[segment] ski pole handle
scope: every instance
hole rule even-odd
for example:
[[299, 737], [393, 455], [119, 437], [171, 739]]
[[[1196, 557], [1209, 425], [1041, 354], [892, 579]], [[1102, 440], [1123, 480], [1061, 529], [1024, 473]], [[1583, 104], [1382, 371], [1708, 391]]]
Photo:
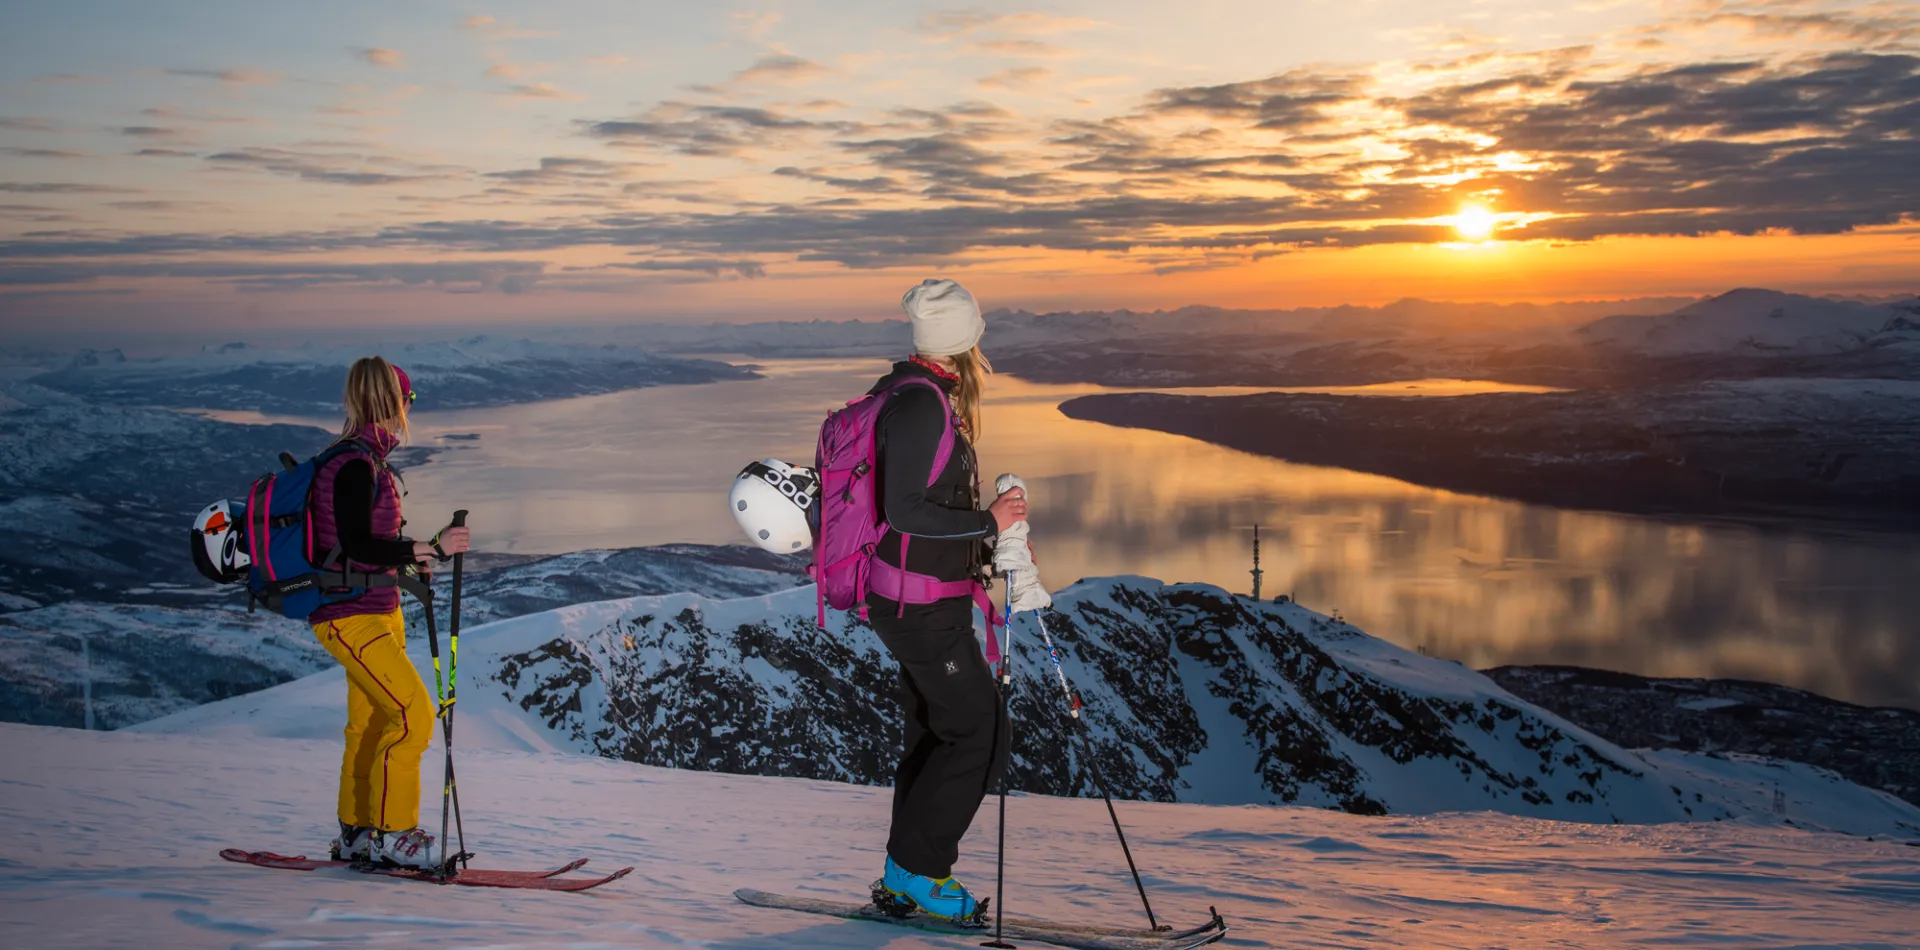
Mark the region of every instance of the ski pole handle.
[[[461, 593], [464, 553], [453, 554], [452, 601], [450, 608], [450, 628], [454, 651], [457, 657], [457, 640], [460, 624]], [[449, 527], [464, 528], [468, 512], [465, 508], [454, 511]]]

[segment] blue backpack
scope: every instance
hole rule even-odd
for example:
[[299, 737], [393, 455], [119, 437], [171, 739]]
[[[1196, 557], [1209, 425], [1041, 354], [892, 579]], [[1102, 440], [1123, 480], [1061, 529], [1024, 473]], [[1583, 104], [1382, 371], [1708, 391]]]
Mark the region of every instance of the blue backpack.
[[[319, 467], [346, 451], [357, 449], [374, 457], [369, 447], [357, 440], [346, 440], [330, 446], [304, 462], [296, 462], [289, 453], [281, 453], [282, 471], [264, 474], [251, 484], [244, 506], [218, 514], [225, 502], [217, 502], [207, 508], [192, 531], [192, 553], [197, 568], [209, 579], [222, 584], [246, 582], [250, 612], [257, 603], [293, 619], [304, 620], [321, 607], [360, 596], [372, 587], [397, 586], [426, 602], [430, 594], [424, 583], [407, 574], [350, 572], [339, 547], [322, 553], [313, 549], [312, 510], [313, 483]], [[237, 555], [244, 555], [247, 563], [242, 566]]]

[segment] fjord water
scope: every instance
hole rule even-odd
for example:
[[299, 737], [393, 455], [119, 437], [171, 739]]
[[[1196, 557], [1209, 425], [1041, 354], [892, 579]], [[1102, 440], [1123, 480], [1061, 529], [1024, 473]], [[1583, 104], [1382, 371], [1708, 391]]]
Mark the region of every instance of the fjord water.
[[[1162, 433], [1069, 420], [1056, 409], [1067, 397], [1114, 390], [1090, 385], [1041, 385], [1003, 376], [992, 380], [981, 453], [984, 473], [1019, 472], [1032, 484], [1034, 541], [1043, 576], [1056, 589], [1084, 576], [1136, 574], [1250, 590], [1251, 524], [1262, 524], [1263, 594], [1289, 594], [1315, 609], [1334, 611], [1373, 634], [1478, 668], [1505, 663], [1568, 663], [1670, 676], [1733, 676], [1787, 683], [1860, 703], [1920, 704], [1920, 538], [1785, 527], [1765, 529], [1564, 510], [1440, 491], [1347, 470], [1289, 464]], [[745, 461], [766, 456], [809, 461], [817, 424], [827, 410], [862, 391], [886, 369], [883, 360], [762, 361], [764, 380], [658, 388], [496, 409], [416, 414], [414, 441], [440, 449], [432, 462], [409, 471], [409, 513], [418, 525], [465, 506], [486, 550], [537, 553], [686, 541], [726, 544], [740, 539], [724, 503], [726, 486]], [[1387, 395], [1440, 395], [1517, 386], [1421, 380], [1352, 390]]]

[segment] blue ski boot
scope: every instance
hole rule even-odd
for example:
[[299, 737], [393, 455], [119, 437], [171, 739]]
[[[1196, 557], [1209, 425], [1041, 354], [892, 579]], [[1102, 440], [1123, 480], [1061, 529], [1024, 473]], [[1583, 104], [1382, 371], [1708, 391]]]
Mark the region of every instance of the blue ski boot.
[[[911, 873], [902, 868], [889, 856], [886, 861], [884, 876], [875, 890], [875, 903], [885, 912], [894, 913], [899, 910], [915, 909], [924, 914], [965, 926], [986, 926], [985, 902], [976, 901], [963, 885], [951, 876], [937, 879]], [[884, 898], [891, 898], [892, 909], [881, 903]]]

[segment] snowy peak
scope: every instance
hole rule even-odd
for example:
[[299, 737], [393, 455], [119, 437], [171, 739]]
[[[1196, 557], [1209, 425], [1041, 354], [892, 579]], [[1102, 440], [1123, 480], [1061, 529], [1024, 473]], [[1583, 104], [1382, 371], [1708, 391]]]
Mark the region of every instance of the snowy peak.
[[[1627, 752], [1501, 690], [1487, 678], [1455, 664], [1413, 654], [1296, 605], [1254, 602], [1206, 585], [1169, 585], [1142, 577], [1086, 580], [1060, 593], [1044, 620], [1078, 693], [1104, 780], [1122, 798], [1221, 804], [1295, 803], [1368, 814], [1482, 810], [1586, 822], [1775, 821], [1773, 790], [1781, 787], [1796, 821], [1858, 832], [1920, 829], [1920, 809], [1811, 767], [1759, 759]], [[685, 594], [583, 604], [472, 628], [463, 635], [465, 668], [481, 681], [461, 690], [465, 742], [516, 748], [557, 749], [689, 769], [888, 785], [897, 747], [895, 669], [870, 627], [838, 612], [823, 631], [814, 620], [814, 591], [800, 588], [752, 598], [718, 600]], [[1027, 614], [1016, 623], [1012, 714], [1016, 723], [1015, 788], [1051, 795], [1093, 794], [1036, 617]], [[323, 737], [337, 730], [339, 677], [325, 674], [138, 726], [147, 731]]]
[[1900, 303], [1875, 305], [1853, 301], [1826, 299], [1755, 288], [1741, 288], [1682, 307], [1664, 316], [1613, 316], [1591, 323], [1577, 331], [1580, 337], [1595, 344], [1662, 355], [1702, 354], [1735, 355], [1817, 355], [1847, 352], [1875, 344], [1875, 336], [1895, 330], [1905, 311]]
[[77, 369], [127, 364], [128, 359], [120, 349], [99, 350], [88, 348], [79, 351], [68, 364], [68, 368]]

